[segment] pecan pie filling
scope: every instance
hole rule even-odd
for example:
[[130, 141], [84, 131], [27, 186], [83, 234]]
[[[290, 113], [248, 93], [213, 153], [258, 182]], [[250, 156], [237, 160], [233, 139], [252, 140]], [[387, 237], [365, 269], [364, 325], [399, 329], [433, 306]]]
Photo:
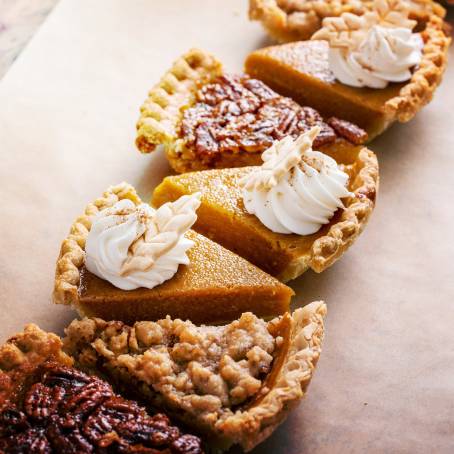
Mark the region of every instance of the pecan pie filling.
[[220, 153], [261, 153], [271, 146], [273, 142], [289, 135], [295, 138], [312, 127], [319, 126], [322, 130], [313, 143], [316, 148], [333, 143], [340, 137], [354, 144], [364, 143], [368, 135], [361, 129], [350, 123], [341, 128], [336, 127], [330, 123], [338, 124], [338, 119], [331, 119], [326, 123], [317, 111], [309, 107], [302, 107], [291, 99], [279, 95], [262, 82], [245, 75], [223, 75], [211, 83], [204, 85], [196, 92], [196, 103], [184, 111], [179, 135], [186, 145], [192, 148], [199, 157], [208, 160], [215, 160]]
[[169, 419], [163, 414], [149, 415], [138, 405], [115, 394], [109, 384], [100, 379], [52, 361], [47, 361], [33, 370], [9, 380], [6, 374], [1, 375], [2, 403], [0, 413], [0, 452], [49, 453], [55, 452], [64, 453], [84, 452], [89, 453], [135, 453], [199, 454], [203, 453], [200, 439], [192, 435], [183, 435], [177, 427], [171, 425]]

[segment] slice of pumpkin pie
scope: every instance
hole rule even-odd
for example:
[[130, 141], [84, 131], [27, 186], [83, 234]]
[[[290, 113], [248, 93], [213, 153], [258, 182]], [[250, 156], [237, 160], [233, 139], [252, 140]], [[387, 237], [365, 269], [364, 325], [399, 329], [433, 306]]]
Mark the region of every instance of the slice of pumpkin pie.
[[168, 318], [154, 322], [142, 321], [129, 326], [119, 322], [106, 322], [100, 319], [74, 320], [65, 331], [64, 350], [75, 358], [77, 365], [91, 373], [107, 376], [121, 389], [178, 419], [198, 433], [214, 448], [226, 449], [232, 445], [238, 444], [248, 451], [270, 435], [305, 394], [320, 354], [323, 334], [323, 318], [327, 310], [323, 302], [316, 302], [267, 322], [250, 313], [243, 313], [240, 318], [225, 326], [197, 326], [190, 322]]
[[265, 151], [262, 156], [263, 162], [262, 166], [202, 171], [167, 177], [154, 191], [153, 203], [158, 206], [188, 194], [201, 192], [201, 205], [198, 211], [198, 219], [194, 226], [196, 230], [240, 255], [269, 273], [284, 281], [291, 280], [310, 268], [320, 273], [336, 261], [355, 240], [364, 228], [373, 209], [378, 188], [378, 163], [374, 153], [363, 147], [328, 148], [324, 153], [312, 149], [320, 130], [315, 127], [295, 140], [288, 136]]
[[354, 123], [367, 131], [370, 140], [381, 133], [394, 122], [408, 122], [432, 99], [441, 81], [447, 65], [447, 56], [451, 38], [445, 35], [443, 21], [437, 14], [430, 14], [426, 20], [416, 20], [411, 13], [411, 2], [396, 0], [374, 0], [365, 14], [357, 15], [347, 12], [323, 19], [322, 27], [311, 37], [311, 41], [298, 41], [257, 50], [248, 55], [245, 64], [246, 72], [252, 77], [260, 80], [283, 96], [289, 96], [299, 103], [313, 107], [326, 117], [334, 115]]
[[198, 194], [183, 197], [156, 210], [141, 201], [133, 187], [124, 182], [107, 190], [102, 197], [88, 205], [83, 215], [74, 222], [68, 236], [63, 242], [57, 263], [53, 298], [55, 303], [72, 305], [83, 315], [101, 317], [108, 320], [120, 320], [132, 323], [138, 320], [157, 320], [167, 315], [191, 320], [197, 323], [218, 323], [234, 319], [247, 310], [263, 317], [270, 317], [287, 312], [293, 291], [286, 286], [237, 255], [190, 229], [197, 218], [196, 212], [200, 202]]

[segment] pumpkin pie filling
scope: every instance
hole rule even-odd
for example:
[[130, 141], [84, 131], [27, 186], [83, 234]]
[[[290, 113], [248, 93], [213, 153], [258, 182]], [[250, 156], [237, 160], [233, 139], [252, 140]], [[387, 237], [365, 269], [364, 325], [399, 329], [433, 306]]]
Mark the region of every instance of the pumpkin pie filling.
[[385, 105], [387, 101], [397, 96], [406, 83], [392, 83], [383, 89], [360, 88], [347, 86], [338, 82], [329, 68], [328, 57], [329, 44], [325, 41], [303, 41], [257, 50], [250, 54], [246, 60], [245, 65], [246, 72], [252, 76], [261, 80], [278, 92], [285, 96], [290, 96], [300, 104], [309, 105], [321, 112], [325, 117], [336, 115], [358, 125], [367, 131], [371, 139], [384, 130], [385, 114]]
[[363, 229], [375, 204], [376, 192], [378, 188], [378, 166], [376, 156], [370, 151], [360, 146], [339, 146], [334, 144], [324, 152], [334, 158], [349, 176], [348, 188], [354, 195], [344, 202], [345, 210], [338, 210], [329, 223], [313, 234], [307, 235], [285, 234], [275, 233], [263, 225], [257, 217], [248, 213], [244, 206], [241, 181], [257, 168], [249, 167], [229, 169], [216, 169], [166, 177], [153, 193], [153, 204], [157, 206], [186, 194], [201, 192], [201, 205], [198, 211], [198, 219], [194, 226], [196, 230], [242, 256], [262, 269], [284, 281], [293, 279], [310, 267], [319, 273], [337, 260]]
[[260, 316], [268, 318], [284, 313], [289, 310], [290, 299], [293, 294], [291, 289], [242, 258], [207, 238], [191, 230], [184, 234], [185, 241], [192, 241], [193, 245], [187, 252], [188, 264], [180, 264], [172, 277], [160, 284], [152, 288], [139, 287], [131, 290], [123, 290], [88, 270], [86, 264], [86, 252], [85, 248], [95, 215], [124, 201], [132, 201], [134, 206], [139, 206], [141, 202], [133, 188], [125, 182], [106, 191], [103, 196], [88, 206], [83, 216], [79, 217], [72, 227], [69, 235], [63, 243], [57, 265], [54, 293], [54, 302], [64, 304], [72, 304], [82, 315], [99, 317], [133, 323], [138, 320], [156, 320], [169, 315], [191, 320], [196, 323], [221, 323], [235, 318], [245, 311], [251, 311]]
[[[323, 27], [312, 37], [312, 41], [298, 41], [256, 50], [246, 58], [245, 70], [250, 76], [261, 80], [281, 95], [291, 97], [301, 104], [313, 107], [326, 117], [334, 115], [354, 123], [366, 130], [371, 140], [395, 121], [405, 122], [410, 120], [421, 108], [431, 100], [436, 89], [440, 83], [447, 64], [447, 52], [451, 39], [445, 35], [443, 20], [427, 8], [424, 18], [413, 14], [409, 2], [375, 0], [371, 11], [359, 16], [340, 11], [323, 21]], [[371, 51], [378, 61], [366, 63], [363, 68], [356, 62], [358, 75], [354, 76], [355, 66], [348, 63], [339, 63], [338, 58], [344, 58], [350, 47], [350, 58], [367, 48], [367, 43], [373, 41], [373, 35], [382, 25], [387, 32], [406, 30], [413, 34], [406, 44], [413, 47], [415, 65], [408, 67], [408, 78], [402, 78], [406, 71], [398, 65], [393, 67], [392, 62], [404, 63], [407, 54], [397, 55], [381, 34], [381, 47]], [[383, 74], [379, 75], [381, 83], [377, 85], [364, 82], [364, 78], [380, 74], [379, 68], [387, 65], [379, 62], [386, 53], [383, 49], [387, 49], [390, 69], [383, 69]], [[359, 34], [359, 26], [369, 33], [365, 38]], [[336, 70], [338, 76], [346, 79], [342, 84], [335, 76]], [[382, 77], [391, 81], [385, 86]], [[332, 54], [337, 51], [345, 54]], [[377, 79], [372, 83], [377, 84]]]

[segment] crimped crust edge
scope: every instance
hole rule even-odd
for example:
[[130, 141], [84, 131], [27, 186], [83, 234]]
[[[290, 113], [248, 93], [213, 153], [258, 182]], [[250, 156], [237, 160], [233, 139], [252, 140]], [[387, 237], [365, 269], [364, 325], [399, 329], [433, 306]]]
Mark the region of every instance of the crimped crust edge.
[[222, 64], [212, 55], [200, 49], [191, 49], [175, 61], [159, 82], [150, 91], [140, 110], [140, 116], [136, 126], [137, 130], [136, 145], [141, 152], [146, 153], [154, 151], [158, 145], [167, 145], [173, 143], [177, 137], [177, 125], [181, 117], [181, 110], [191, 102], [199, 84], [209, 81], [222, 74]]
[[364, 147], [359, 152], [354, 165], [355, 174], [349, 189], [356, 195], [346, 201], [340, 220], [331, 226], [327, 234], [317, 239], [312, 246], [310, 253], [300, 257], [294, 261], [277, 277], [284, 282], [294, 279], [310, 268], [319, 273], [323, 271], [334, 263], [352, 244], [363, 230], [374, 208], [379, 185], [379, 170], [377, 157], [372, 151]]
[[84, 251], [86, 238], [91, 227], [91, 218], [103, 209], [113, 206], [118, 201], [124, 199], [129, 199], [137, 205], [142, 203], [134, 188], [128, 183], [123, 182], [117, 185], [112, 186], [105, 191], [102, 196], [91, 203], [85, 208], [84, 214], [78, 217], [71, 226], [68, 236], [63, 240], [57, 261], [53, 294], [53, 302], [57, 304], [77, 305], [79, 301], [78, 288], [80, 281], [80, 269], [84, 263], [85, 257]]
[[447, 37], [443, 30], [443, 20], [434, 15], [427, 24], [422, 34], [425, 44], [423, 50], [423, 56], [418, 69], [413, 74], [409, 82], [400, 90], [399, 95], [387, 101], [385, 105], [385, 113], [386, 117], [391, 119], [395, 118], [401, 122], [409, 122], [421, 108], [432, 100], [435, 90], [441, 82], [445, 70], [447, 65], [448, 55], [448, 50], [451, 42], [451, 38]]
[[[324, 318], [328, 309], [323, 301], [316, 301], [296, 310], [291, 314], [292, 327], [291, 325], [290, 343], [287, 353], [274, 385], [261, 401], [256, 405], [244, 412], [237, 412], [222, 423], [222, 431], [242, 446], [245, 451], [249, 451], [269, 436], [304, 396], [310, 382], [321, 352], [321, 346], [324, 334]], [[237, 430], [239, 426], [245, 428], [239, 434]]]

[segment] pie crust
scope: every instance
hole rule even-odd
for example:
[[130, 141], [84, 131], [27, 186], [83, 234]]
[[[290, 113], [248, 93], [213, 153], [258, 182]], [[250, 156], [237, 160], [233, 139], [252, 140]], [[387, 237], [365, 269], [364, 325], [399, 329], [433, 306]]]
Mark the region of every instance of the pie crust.
[[187, 252], [190, 261], [190, 265], [180, 265], [176, 274], [170, 279], [152, 289], [140, 288], [128, 291], [121, 290], [104, 280], [89, 272], [84, 265], [85, 259], [85, 241], [91, 226], [91, 216], [123, 199], [131, 199], [136, 205], [142, 202], [132, 186], [126, 183], [121, 183], [105, 192], [102, 197], [87, 206], [84, 214], [76, 219], [71, 228], [68, 237], [63, 241], [57, 262], [53, 297], [54, 303], [73, 305], [82, 316], [94, 316], [132, 323], [138, 320], [154, 320], [162, 318], [169, 314], [176, 318], [190, 319], [196, 323], [221, 323], [238, 317], [242, 312], [251, 311], [257, 315], [268, 318], [285, 313], [289, 309], [290, 299], [293, 294], [291, 289], [242, 258], [205, 237], [191, 230], [185, 234], [196, 244]]
[[[0, 371], [7, 374], [22, 368], [26, 369], [34, 367], [46, 361], [53, 361], [66, 366], [72, 366], [74, 361], [66, 354], [61, 350], [62, 344], [60, 337], [55, 334], [45, 332], [34, 324], [25, 325], [24, 332], [19, 333], [12, 337], [4, 344], [0, 348]], [[0, 401], [4, 401], [1, 397]]]
[[[167, 412], [202, 434], [215, 448], [226, 449], [237, 443], [248, 451], [269, 436], [305, 394], [320, 354], [324, 328], [323, 321], [327, 308], [323, 302], [314, 302], [290, 314], [286, 314], [267, 323], [258, 319], [250, 313], [243, 314], [240, 319], [224, 327], [195, 326], [191, 323], [168, 318], [155, 323], [140, 322], [131, 327], [118, 322], [108, 322], [98, 319], [75, 320], [67, 329], [63, 348], [74, 357], [78, 366], [90, 372], [109, 376], [119, 386], [133, 392], [152, 405]], [[263, 377], [253, 371], [264, 359], [268, 357]], [[240, 396], [240, 403], [231, 403], [231, 396]], [[263, 348], [269, 348], [272, 358], [264, 352]], [[227, 392], [228, 398], [222, 403], [221, 399]]]
[[[323, 18], [337, 16], [345, 12], [356, 14], [362, 14], [373, 4], [372, 0], [296, 0], [249, 0], [249, 19], [260, 21], [269, 34], [279, 42], [288, 42], [309, 39], [321, 26]], [[431, 0], [410, 0], [412, 6], [410, 14], [413, 19], [425, 22], [433, 15], [444, 18], [446, 11], [440, 4]]]
[[[327, 141], [320, 149], [344, 143], [364, 143], [367, 137], [366, 133], [357, 127], [357, 136], [345, 136], [330, 126], [330, 118], [326, 121], [312, 108], [298, 105], [293, 100], [282, 97], [265, 86], [260, 87], [254, 92], [252, 88], [244, 90], [257, 101], [256, 108], [251, 101], [251, 111], [241, 106], [249, 102], [247, 96], [238, 94], [237, 89], [244, 89], [247, 82], [255, 82], [263, 86], [262, 82], [251, 80], [245, 82], [241, 79], [249, 76], [232, 76], [224, 74], [221, 63], [213, 56], [201, 50], [192, 49], [176, 61], [171, 68], [151, 91], [141, 110], [141, 115], [137, 124], [137, 133], [136, 144], [140, 151], [147, 153], [152, 151], [159, 145], [163, 145], [172, 168], [179, 173], [205, 169], [238, 167], [261, 164], [261, 153], [277, 139], [276, 134], [299, 134], [313, 126], [315, 122], [321, 126], [324, 133], [331, 134], [331, 141]], [[233, 83], [237, 84], [231, 93], [240, 98], [233, 102], [229, 99], [219, 102], [216, 98], [223, 99], [214, 87], [214, 107], [210, 105], [207, 109], [221, 107], [223, 102], [234, 104], [238, 112], [233, 114], [228, 109], [217, 115], [218, 110], [209, 110], [208, 119], [220, 119], [232, 122], [222, 127], [221, 136], [237, 132], [241, 138], [222, 149], [217, 137], [212, 141], [219, 146], [219, 151], [210, 153], [200, 151], [197, 144], [191, 143], [185, 131], [187, 115], [191, 116], [194, 107], [201, 107], [201, 111], [209, 102], [199, 101], [200, 92], [210, 86], [227, 85]], [[259, 138], [270, 126], [264, 123], [271, 123], [274, 133], [264, 133], [271, 141], [267, 144]], [[213, 136], [213, 126], [204, 126], [206, 136]], [[250, 124], [253, 131], [244, 132], [238, 124], [246, 126]], [[248, 115], [252, 116], [254, 120], [242, 120]], [[196, 122], [198, 130], [204, 121], [203, 116], [200, 124]], [[225, 137], [225, 143], [229, 143], [230, 137]], [[290, 124], [293, 132], [287, 132]], [[200, 112], [196, 109], [194, 115]], [[251, 139], [247, 134], [253, 134]]]
[[202, 202], [194, 229], [242, 256], [270, 274], [285, 282], [295, 278], [310, 268], [320, 273], [333, 264], [349, 247], [363, 230], [374, 207], [379, 184], [378, 164], [376, 155], [365, 147], [347, 148], [329, 153], [344, 169], [351, 177], [347, 188], [356, 195], [344, 201], [345, 210], [338, 210], [331, 222], [314, 234], [306, 236], [278, 234], [269, 230], [253, 215], [248, 214], [243, 205], [240, 180], [254, 168], [217, 169], [166, 177], [155, 190], [153, 196], [153, 202], [157, 207], [168, 201], [175, 200], [182, 195], [200, 191]]
[[0, 452], [6, 452], [125, 452], [153, 452], [203, 454], [201, 440], [195, 436], [181, 433], [177, 427], [171, 425], [169, 419], [163, 414], [149, 415], [135, 402], [129, 401], [114, 393], [110, 385], [97, 377], [89, 376], [73, 367], [74, 360], [62, 351], [62, 341], [57, 335], [43, 331], [36, 325], [28, 324], [22, 333], [16, 334], [0, 347]]
[[328, 45], [323, 41], [300, 41], [265, 48], [254, 51], [247, 58], [245, 64], [247, 73], [265, 83], [283, 96], [290, 96], [298, 102], [312, 106], [325, 116], [335, 115], [355, 123], [365, 129], [371, 139], [380, 134], [395, 121], [406, 122], [412, 119], [421, 108], [432, 100], [435, 91], [441, 81], [447, 65], [448, 51], [451, 40], [443, 32], [443, 20], [433, 14], [421, 34], [424, 41], [423, 56], [420, 64], [407, 83], [390, 84], [384, 89], [357, 88], [338, 83], [329, 69], [328, 56]]

